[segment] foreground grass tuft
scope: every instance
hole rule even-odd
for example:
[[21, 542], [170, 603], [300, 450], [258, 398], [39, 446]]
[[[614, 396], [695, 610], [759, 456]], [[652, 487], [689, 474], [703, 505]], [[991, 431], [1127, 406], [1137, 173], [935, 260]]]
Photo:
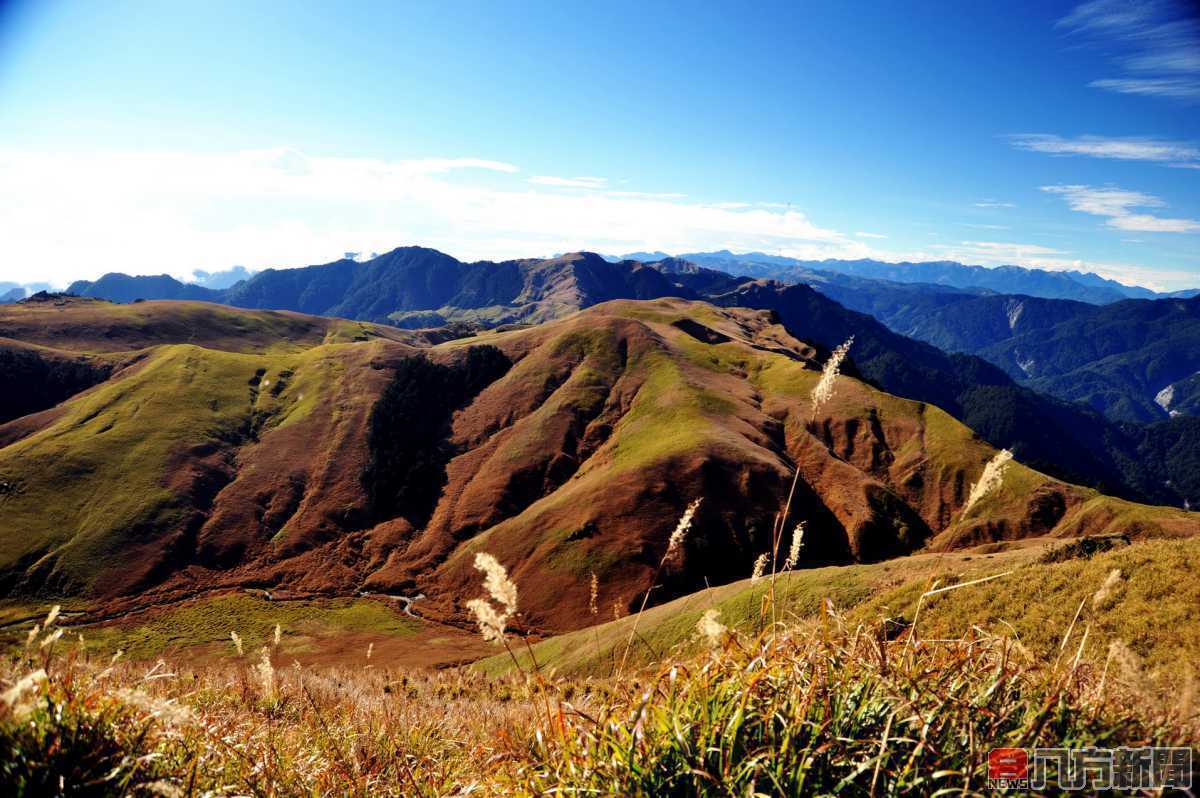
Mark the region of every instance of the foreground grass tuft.
[[723, 628], [702, 654], [672, 653], [656, 669], [627, 672], [620, 678], [560, 678], [533, 669], [493, 677], [467, 668], [433, 672], [403, 672], [374, 659], [366, 667], [309, 669], [285, 665], [269, 638], [255, 657], [207, 668], [96, 659], [62, 635], [52, 618], [3, 663], [0, 708], [0, 795], [344, 796], [539, 795], [681, 796], [686, 795], [927, 795], [983, 791], [987, 751], [997, 746], [1194, 744], [1199, 737], [1194, 707], [1144, 695], [1135, 675], [1113, 661], [1065, 658], [1058, 663], [1030, 656], [1015, 640], [979, 633], [947, 642], [922, 642], [845, 620], [827, 604], [815, 620], [768, 627], [752, 638]]
[[721, 650], [690, 663], [665, 667], [638, 690], [604, 706], [601, 713], [568, 712], [554, 733], [541, 736], [532, 761], [523, 768], [523, 787], [536, 794], [652, 796], [731, 795], [928, 795], [985, 790], [987, 751], [994, 747], [1162, 744], [1189, 736], [1178, 713], [1153, 709], [1133, 710], [1129, 685], [1103, 684], [1092, 665], [1068, 663], [1056, 670], [1037, 667], [1015, 642], [983, 637], [933, 645], [887, 641], [879, 630], [845, 628], [839, 619], [828, 617], [815, 626], [765, 634], [753, 643], [733, 639]]

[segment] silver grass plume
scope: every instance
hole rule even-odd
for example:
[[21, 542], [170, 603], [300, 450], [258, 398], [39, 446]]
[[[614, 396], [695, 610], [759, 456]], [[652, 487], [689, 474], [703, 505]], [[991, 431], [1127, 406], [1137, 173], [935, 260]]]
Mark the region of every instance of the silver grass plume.
[[1092, 601], [1092, 607], [1094, 611], [1105, 609], [1113, 603], [1111, 600], [1114, 592], [1116, 591], [1122, 579], [1122, 574], [1120, 569], [1112, 569], [1103, 583], [1093, 596]]
[[853, 334], [845, 342], [834, 349], [824, 367], [821, 378], [811, 393], [812, 411], [814, 418], [819, 409], [832, 398], [841, 366], [854, 340]]
[[691, 526], [696, 511], [702, 500], [698, 498], [689, 504], [680, 518], [675, 529], [669, 538], [668, 545], [663, 561], [672, 560], [679, 556], [682, 545]]
[[489, 642], [502, 643], [508, 619], [517, 611], [517, 589], [504, 568], [491, 554], [481, 552], [476, 554], [474, 566], [485, 574], [484, 586], [492, 600], [474, 599], [466, 602], [467, 609], [474, 615], [482, 636]]
[[755, 560], [751, 578], [752, 583], [759, 581], [764, 575], [769, 557], [768, 553], [764, 552]]
[[711, 647], [719, 647], [728, 631], [727, 627], [717, 620], [721, 611], [717, 609], [707, 609], [697, 623], [697, 629], [701, 635]]
[[803, 545], [803, 538], [805, 530], [805, 526], [803, 521], [797, 523], [794, 529], [788, 554], [784, 562], [783, 567], [784, 571], [791, 570], [795, 568], [798, 562], [799, 555]]
[[978, 481], [973, 485], [966, 504], [962, 512], [964, 516], [976, 503], [1001, 486], [1007, 465], [1014, 458], [1010, 450], [1004, 449], [997, 453], [986, 465]]

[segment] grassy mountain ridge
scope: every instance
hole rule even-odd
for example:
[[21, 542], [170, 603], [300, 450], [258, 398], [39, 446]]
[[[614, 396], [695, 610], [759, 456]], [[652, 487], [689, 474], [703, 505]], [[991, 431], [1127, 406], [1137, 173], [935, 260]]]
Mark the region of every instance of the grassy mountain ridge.
[[[576, 253], [545, 260], [465, 264], [431, 249], [400, 248], [365, 263], [347, 260], [328, 265], [261, 273], [235, 287], [224, 301], [346, 315], [415, 327], [452, 323], [488, 327], [514, 322], [541, 323], [609, 299], [675, 296], [760, 308], [797, 308], [783, 319], [799, 337], [830, 349], [854, 331], [861, 337], [854, 362], [869, 365], [868, 378], [884, 390], [937, 404], [964, 421], [996, 446], [1013, 447], [1029, 462], [1055, 476], [1140, 501], [1200, 505], [1200, 482], [1181, 454], [1160, 462], [1143, 457], [1144, 452], [1172, 449], [1169, 437], [1180, 425], [1138, 427], [1110, 422], [1095, 411], [1022, 388], [1011, 375], [979, 356], [952, 354], [896, 334], [871, 317], [848, 310], [829, 298], [833, 296], [874, 313], [904, 312], [927, 335], [941, 310], [948, 314], [941, 329], [961, 330], [977, 344], [992, 340], [1006, 328], [1038, 336], [1064, 307], [1079, 313], [1108, 312], [1082, 303], [990, 296], [975, 289], [878, 282], [852, 276], [807, 272], [823, 296], [770, 281], [756, 281], [671, 258], [648, 264], [632, 261], [610, 262], [594, 254]], [[1188, 408], [1188, 384], [1180, 384], [1177, 408]], [[959, 334], [943, 337], [946, 348], [956, 348]]]
[[[544, 629], [572, 628], [586, 618], [583, 585], [592, 572], [604, 580], [603, 603], [629, 606], [647, 588], [680, 508], [695, 497], [705, 498], [681, 565], [664, 576], [666, 596], [743, 576], [766, 545], [766, 536], [795, 466], [803, 476], [794, 509], [814, 529], [811, 557], [830, 562], [881, 559], [933, 545], [951, 548], [984, 540], [1133, 530], [1149, 536], [1198, 532], [1196, 516], [1167, 508], [1129, 505], [1013, 464], [1004, 489], [961, 518], [965, 492], [994, 451], [951, 417], [931, 405], [892, 396], [845, 376], [834, 399], [813, 418], [807, 395], [819, 376], [819, 350], [797, 339], [770, 313], [663, 298], [605, 303], [556, 322], [435, 343], [404, 331], [357, 322], [173, 302], [115, 305], [87, 299], [17, 305], [0, 315], [0, 325], [69, 351], [138, 354], [105, 380], [74, 396], [0, 450], [0, 568], [8, 595], [59, 593], [92, 596], [114, 610], [222, 588], [255, 586], [300, 593], [425, 592], [430, 616], [453, 620], [474, 580], [473, 553], [485, 549], [505, 558], [522, 588], [528, 623]], [[381, 402], [392, 384], [415, 389], [430, 378], [468, 386], [447, 424], [430, 436], [399, 443], [400, 457], [378, 458], [383, 442], [370, 431], [430, 422], [423, 403]], [[369, 463], [409, 462], [415, 456], [440, 476], [421, 504], [403, 490], [391, 504], [371, 497]], [[489, 346], [495, 366], [472, 370], [471, 359]], [[163, 318], [161, 334], [150, 336], [145, 324]], [[411, 480], [379, 483], [397, 491]], [[418, 360], [446, 369], [412, 368]]]
[[[693, 253], [676, 259], [662, 253], [634, 253], [623, 261], [580, 252], [548, 259], [465, 263], [431, 249], [403, 247], [363, 262], [348, 259], [299, 269], [267, 270], [220, 292], [162, 277], [112, 275], [71, 285], [70, 292], [128, 303], [136, 299], [199, 299], [253, 308], [281, 309], [396, 324], [403, 327], [435, 327], [456, 321], [487, 326], [507, 323], [536, 323], [614, 298], [656, 298], [671, 295], [700, 299], [732, 288], [739, 280], [774, 278], [788, 283], [805, 283], [852, 310], [868, 313], [900, 334], [933, 344], [945, 351], [975, 354], [1004, 369], [1014, 380], [1067, 401], [1082, 401], [1117, 421], [1152, 422], [1171, 412], [1187, 414], [1189, 402], [1163, 409], [1158, 395], [1200, 370], [1195, 365], [1194, 321], [1171, 298], [1181, 300], [1194, 290], [1162, 295], [1088, 274], [1007, 267], [968, 267], [952, 262], [888, 264], [874, 261], [803, 261], [758, 253]], [[1106, 347], [1079, 334], [1080, 325], [1094, 325], [1109, 334]], [[1124, 304], [1131, 299], [1161, 300], [1162, 304]], [[1172, 323], [1164, 317], [1178, 307], [1184, 312]], [[1145, 339], [1148, 326], [1155, 327], [1152, 340]]]
[[1035, 392], [1017, 384], [999, 368], [976, 356], [946, 353], [926, 343], [901, 336], [869, 316], [847, 310], [807, 286], [758, 281], [742, 284], [733, 290], [710, 298], [715, 304], [773, 309], [794, 335], [827, 347], [856, 334], [854, 362], [865, 378], [889, 392], [938, 405], [966, 423], [992, 445], [1013, 449], [1026, 461], [1063, 479], [1076, 481], [1131, 498], [1167, 503], [1198, 502], [1194, 474], [1187, 459], [1147, 460], [1140, 452], [1167, 444], [1194, 420], [1175, 419], [1176, 424], [1145, 427], [1114, 424], [1097, 412]]

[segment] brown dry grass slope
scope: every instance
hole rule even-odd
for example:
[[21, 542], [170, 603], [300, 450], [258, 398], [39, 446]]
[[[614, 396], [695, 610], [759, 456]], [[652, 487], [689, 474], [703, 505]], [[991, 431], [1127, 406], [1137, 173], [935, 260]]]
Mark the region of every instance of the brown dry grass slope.
[[[129, 363], [106, 381], [64, 402], [43, 422], [0, 449], [0, 583], [12, 595], [40, 592], [92, 596], [107, 613], [224, 589], [253, 586], [298, 594], [425, 593], [430, 617], [460, 623], [462, 602], [477, 592], [473, 555], [488, 550], [510, 569], [522, 592], [523, 623], [542, 631], [564, 631], [588, 624], [588, 581], [596, 573], [604, 612], [628, 611], [649, 587], [679, 512], [695, 497], [703, 500], [680, 560], [659, 576], [654, 602], [745, 577], [768, 546], [773, 520], [797, 468], [800, 478], [791, 518], [808, 522], [807, 562], [873, 561], [930, 547], [955, 548], [990, 540], [1122, 532], [1149, 537], [1200, 532], [1197, 514], [1119, 502], [1012, 463], [1001, 486], [963, 516], [965, 497], [995, 451], [938, 408], [890, 396], [847, 376], [814, 418], [809, 398], [823, 358], [763, 312], [666, 299], [606, 303], [544, 325], [428, 345], [433, 338], [361, 323], [191, 303], [149, 302], [125, 307], [88, 301], [7, 307], [0, 316], [0, 335], [65, 351], [121, 357]], [[438, 379], [460, 379], [471, 347], [493, 346], [510, 365], [502, 375], [465, 393], [441, 431], [424, 417], [380, 417], [382, 394], [416, 357], [447, 367]], [[390, 508], [369, 494], [364, 475], [378, 456], [370, 430], [391, 425], [423, 443], [409, 452], [432, 487], [427, 507]]]

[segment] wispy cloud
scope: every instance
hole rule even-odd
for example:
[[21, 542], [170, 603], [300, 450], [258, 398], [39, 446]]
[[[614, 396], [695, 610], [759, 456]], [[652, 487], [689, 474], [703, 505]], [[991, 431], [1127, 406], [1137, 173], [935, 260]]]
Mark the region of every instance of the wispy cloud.
[[962, 241], [961, 246], [968, 247], [980, 253], [985, 253], [993, 258], [1000, 258], [1015, 261], [1025, 261], [1035, 257], [1068, 254], [1062, 250], [1041, 245], [1006, 242], [978, 241]]
[[[534, 185], [598, 192], [610, 197], [661, 199], [684, 199], [686, 194], [671, 192], [650, 192], [608, 188], [609, 180], [603, 177], [583, 176], [565, 178], [556, 176], [539, 175], [528, 178], [527, 182]], [[730, 208], [750, 207], [743, 203], [719, 203], [713, 207]]]
[[[460, 169], [478, 169], [506, 173], [515, 173], [520, 171], [517, 166], [503, 162], [473, 158], [457, 158], [453, 159], [428, 159], [404, 162], [413, 170], [428, 174], [447, 172]], [[304, 156], [291, 150], [302, 159]]]
[[976, 229], [995, 230], [1006, 230], [1010, 229], [1009, 226], [1004, 225], [977, 223], [959, 223], [963, 226]]
[[1190, 233], [1200, 231], [1200, 220], [1161, 217], [1146, 213], [1138, 213], [1134, 209], [1166, 207], [1166, 203], [1157, 197], [1139, 192], [1112, 187], [1097, 188], [1085, 185], [1054, 185], [1041, 187], [1042, 191], [1062, 195], [1072, 210], [1107, 218], [1106, 225], [1120, 230], [1146, 232]]
[[599, 190], [607, 188], [608, 182], [607, 178], [582, 176], [568, 178], [552, 176], [534, 176], [529, 178], [528, 182], [537, 185]]
[[1200, 100], [1200, 22], [1191, 3], [1166, 0], [1147, 0], [1140, 2], [1125, 0], [1091, 0], [1078, 6], [1056, 24], [1071, 34], [1120, 52], [1114, 62], [1124, 74], [1092, 81], [1089, 86], [1122, 93], [1191, 101]]
[[857, 238], [872, 239], [885, 239], [888, 237], [886, 235], [868, 232], [859, 231], [854, 234]]
[[1090, 81], [1089, 86], [1127, 94], [1161, 97], [1190, 101], [1200, 98], [1200, 81], [1187, 78], [1113, 78]]
[[[617, 190], [608, 190], [603, 193], [610, 197], [643, 198], [664, 199], [683, 199], [687, 197], [685, 193], [671, 192], [649, 192]], [[718, 205], [714, 207], [722, 207], [724, 206]]]
[[991, 199], [985, 199], [974, 203], [975, 207], [992, 209], [1007, 208], [1011, 208], [1015, 207], [1015, 203]]
[[1106, 137], [1091, 135], [1067, 138], [1051, 134], [1017, 134], [1009, 137], [1016, 148], [1059, 156], [1084, 156], [1097, 158], [1156, 162], [1179, 167], [1200, 168], [1200, 148], [1190, 143], [1142, 137]]

